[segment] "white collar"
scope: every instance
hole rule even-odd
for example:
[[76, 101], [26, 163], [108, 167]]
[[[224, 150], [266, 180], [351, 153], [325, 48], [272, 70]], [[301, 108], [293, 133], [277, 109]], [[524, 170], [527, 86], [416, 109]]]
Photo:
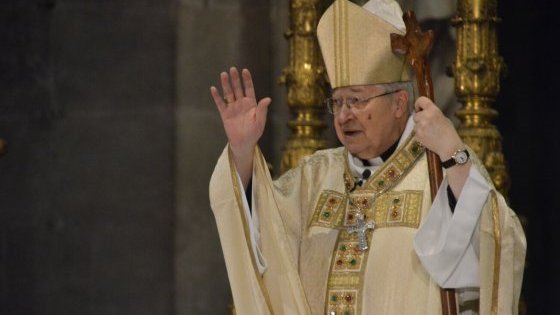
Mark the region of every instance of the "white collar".
[[[362, 160], [354, 156], [348, 151], [348, 159], [349, 167], [354, 177], [361, 177], [365, 169], [369, 169], [373, 174], [377, 168], [385, 162], [380, 157], [376, 157], [368, 160], [370, 166], [364, 166]], [[406, 141], [412, 132], [414, 128], [414, 123], [412, 115], [410, 115], [407, 121], [407, 123], [398, 143], [397, 149]]]

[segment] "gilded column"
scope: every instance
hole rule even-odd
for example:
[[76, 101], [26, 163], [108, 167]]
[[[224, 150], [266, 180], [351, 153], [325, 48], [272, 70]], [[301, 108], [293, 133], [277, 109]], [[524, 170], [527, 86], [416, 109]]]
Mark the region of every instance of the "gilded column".
[[504, 66], [503, 59], [498, 55], [496, 25], [499, 21], [497, 14], [497, 0], [458, 0], [457, 15], [451, 20], [457, 31], [457, 55], [453, 67], [453, 74], [455, 78], [455, 92], [463, 106], [456, 114], [460, 121], [458, 132], [467, 145], [471, 146], [484, 163], [497, 189], [506, 197], [510, 185], [510, 180], [501, 146], [501, 135], [497, 129], [490, 121], [499, 114], [491, 107], [500, 89], [500, 76]]
[[281, 164], [281, 173], [297, 165], [301, 158], [327, 146], [326, 141], [320, 136], [326, 125], [322, 118], [325, 110], [322, 104], [326, 93], [326, 87], [325, 72], [316, 37], [316, 28], [321, 12], [323, 0], [290, 0], [290, 28], [285, 35], [289, 42], [289, 51], [290, 63], [288, 67], [284, 69], [279, 83], [287, 85], [287, 102], [294, 119], [287, 123], [292, 133], [284, 149]]
[[[485, 165], [496, 187], [506, 198], [510, 185], [510, 179], [502, 151], [501, 136], [497, 129], [490, 121], [499, 114], [491, 106], [500, 90], [500, 81], [501, 73], [505, 66], [503, 60], [498, 53], [496, 25], [500, 20], [497, 16], [497, 0], [458, 0], [457, 15], [451, 20], [457, 31], [457, 55], [453, 68], [456, 94], [463, 106], [456, 114], [461, 122], [458, 130], [460, 135], [466, 143], [474, 149]], [[526, 314], [526, 306], [522, 295], [518, 309], [520, 314]], [[526, 226], [526, 219], [521, 217], [522, 224]]]

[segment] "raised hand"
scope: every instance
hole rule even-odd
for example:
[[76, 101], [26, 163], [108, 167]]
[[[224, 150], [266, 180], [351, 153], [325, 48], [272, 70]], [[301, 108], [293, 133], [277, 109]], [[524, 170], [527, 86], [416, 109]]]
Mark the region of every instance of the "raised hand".
[[247, 69], [243, 69], [240, 77], [238, 70], [234, 67], [229, 69], [229, 74], [223, 71], [220, 76], [222, 95], [214, 85], [210, 89], [211, 94], [219, 111], [227, 137], [236, 168], [246, 189], [252, 173], [252, 159], [256, 144], [262, 135], [265, 127], [268, 107], [272, 100], [268, 97], [264, 98], [257, 102], [251, 75]]
[[210, 90], [215, 103], [219, 111], [230, 146], [233, 152], [243, 155], [252, 151], [263, 133], [266, 122], [267, 109], [272, 100], [268, 97], [261, 99], [257, 104], [252, 78], [250, 72], [246, 69], [242, 69], [241, 78], [238, 71], [235, 67], [231, 67], [229, 73], [223, 72], [220, 75], [222, 91], [221, 95], [216, 87], [212, 86]]

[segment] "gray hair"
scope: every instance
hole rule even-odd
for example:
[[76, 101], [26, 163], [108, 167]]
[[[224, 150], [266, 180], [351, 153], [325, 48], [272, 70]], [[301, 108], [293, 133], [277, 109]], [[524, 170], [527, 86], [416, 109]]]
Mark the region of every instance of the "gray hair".
[[412, 113], [414, 109], [415, 96], [415, 92], [413, 84], [411, 81], [400, 81], [402, 82], [385, 83], [377, 85], [383, 89], [385, 93], [399, 90], [403, 90], [407, 92], [408, 94], [408, 104], [409, 113]]

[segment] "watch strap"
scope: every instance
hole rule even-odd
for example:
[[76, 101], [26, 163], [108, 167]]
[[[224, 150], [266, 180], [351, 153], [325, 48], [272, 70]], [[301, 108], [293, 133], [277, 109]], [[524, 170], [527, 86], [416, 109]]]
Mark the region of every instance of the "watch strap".
[[456, 155], [461, 152], [463, 152], [466, 154], [467, 160], [464, 161], [467, 162], [470, 156], [468, 150], [464, 149], [460, 149], [455, 152], [450, 159], [447, 160], [442, 162], [441, 164], [443, 168], [447, 169], [457, 164]]
[[447, 169], [455, 165], [456, 163], [455, 159], [452, 156], [451, 158], [447, 160], [442, 162], [441, 164], [443, 168]]

